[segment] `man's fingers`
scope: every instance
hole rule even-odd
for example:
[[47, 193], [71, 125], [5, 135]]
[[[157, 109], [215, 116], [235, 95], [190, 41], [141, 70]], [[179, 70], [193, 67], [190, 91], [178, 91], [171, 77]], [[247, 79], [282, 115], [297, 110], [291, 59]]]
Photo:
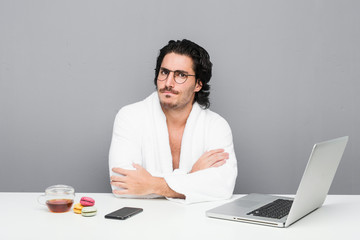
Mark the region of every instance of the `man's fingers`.
[[126, 178], [125, 176], [114, 176], [116, 175], [112, 176], [111, 175], [110, 180], [113, 182], [125, 182]]
[[223, 160], [219, 161], [213, 164], [211, 167], [219, 167], [225, 164], [226, 162], [226, 160]]
[[229, 154], [224, 152], [222, 153], [213, 154], [209, 159], [209, 164], [212, 165], [219, 161], [220, 161], [224, 160], [229, 159]]
[[205, 153], [207, 156], [211, 156], [211, 155], [224, 152], [224, 149], [213, 149], [215, 150], [211, 150]]
[[113, 193], [118, 195], [129, 194], [129, 191], [126, 189], [122, 189], [124, 190], [113, 190]]
[[204, 153], [200, 158], [201, 159], [208, 159], [212, 157], [212, 156], [216, 154], [223, 153], [224, 151], [224, 149], [213, 149], [215, 150], [211, 150]]
[[112, 168], [112, 171], [115, 173], [117, 173], [125, 176], [128, 175], [130, 171], [134, 171], [132, 170], [127, 170], [122, 168], [118, 168], [114, 167], [116, 168]]
[[138, 164], [134, 163], [131, 165], [137, 170], [142, 169], [142, 166]]
[[126, 189], [126, 184], [122, 182], [111, 182], [111, 185], [116, 187], [120, 187], [121, 188]]

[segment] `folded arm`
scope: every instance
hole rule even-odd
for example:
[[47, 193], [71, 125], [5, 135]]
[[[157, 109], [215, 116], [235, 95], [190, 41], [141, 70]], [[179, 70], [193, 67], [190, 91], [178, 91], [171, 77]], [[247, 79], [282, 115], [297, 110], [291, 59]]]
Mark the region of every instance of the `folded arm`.
[[118, 114], [115, 123], [109, 158], [109, 167], [113, 192], [116, 196], [133, 197], [142, 197], [165, 196], [170, 200], [179, 201], [190, 203], [223, 199], [230, 198], [233, 192], [234, 187], [237, 174], [237, 163], [233, 147], [231, 130], [229, 126], [223, 122], [217, 126], [213, 126], [211, 133], [208, 137], [209, 142], [206, 146], [207, 152], [202, 154], [187, 172], [183, 169], [177, 169], [170, 173], [153, 176], [141, 166], [142, 162], [141, 138], [136, 133], [141, 131], [134, 122], [129, 123], [127, 118], [128, 113], [124, 112]]
[[174, 191], [168, 186], [164, 178], [160, 177], [155, 177], [153, 176], [141, 166], [137, 164], [133, 164], [134, 170], [128, 170], [120, 168], [113, 168], [112, 171], [119, 174], [123, 176], [111, 176], [111, 184], [116, 187], [120, 188], [122, 190], [113, 190], [114, 194], [123, 195], [146, 195], [155, 194], [171, 198], [180, 198], [184, 200], [185, 196]]
[[[123, 195], [144, 195], [155, 194], [167, 197], [168, 198], [176, 198], [185, 199], [185, 195], [176, 192], [170, 188], [164, 178], [160, 177], [154, 177], [147, 171], [143, 167], [138, 164], [133, 163], [132, 165], [136, 170], [129, 170], [121, 168], [114, 168], [111, 170], [121, 176], [111, 176], [111, 185], [121, 189], [122, 190], [113, 190], [114, 194]], [[216, 149], [204, 153], [194, 165], [190, 173], [194, 173], [211, 167], [218, 167], [224, 165], [229, 156], [223, 149]]]

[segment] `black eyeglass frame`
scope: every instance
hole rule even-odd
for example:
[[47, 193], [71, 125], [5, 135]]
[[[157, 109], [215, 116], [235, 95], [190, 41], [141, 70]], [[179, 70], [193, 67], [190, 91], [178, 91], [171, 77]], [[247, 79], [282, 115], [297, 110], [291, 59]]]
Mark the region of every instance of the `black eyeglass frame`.
[[[158, 81], [163, 81], [167, 80], [167, 77], [168, 79], [170, 73], [173, 72], [174, 74], [174, 81], [179, 84], [182, 84], [186, 82], [188, 78], [188, 76], [195, 76], [197, 75], [188, 74], [183, 71], [179, 70], [174, 70], [174, 71], [164, 68], [160, 68], [159, 71], [157, 78]], [[176, 81], [176, 73], [185, 75], [186, 79], [182, 82], [180, 82]], [[168, 72], [166, 77], [165, 78], [161, 80], [158, 78], [161, 71], [165, 71], [164, 70]], [[155, 70], [156, 72], [156, 69]]]

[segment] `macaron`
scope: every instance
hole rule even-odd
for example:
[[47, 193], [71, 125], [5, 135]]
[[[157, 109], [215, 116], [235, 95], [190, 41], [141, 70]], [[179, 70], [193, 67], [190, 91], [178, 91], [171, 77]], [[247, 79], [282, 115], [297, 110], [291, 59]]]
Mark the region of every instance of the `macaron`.
[[75, 204], [73, 209], [74, 213], [79, 214], [81, 214], [83, 206], [79, 203], [77, 203]]
[[96, 215], [97, 211], [96, 207], [92, 206], [88, 206], [90, 207], [83, 207], [82, 210], [81, 215], [85, 217], [89, 217], [94, 216]]
[[82, 197], [80, 201], [81, 205], [85, 207], [88, 206], [94, 206], [95, 202], [95, 200], [89, 197]]

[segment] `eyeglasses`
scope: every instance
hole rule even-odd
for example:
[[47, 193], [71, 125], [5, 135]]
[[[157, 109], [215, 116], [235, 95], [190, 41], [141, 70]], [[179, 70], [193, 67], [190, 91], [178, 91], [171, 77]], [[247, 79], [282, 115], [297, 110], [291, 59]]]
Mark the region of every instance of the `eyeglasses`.
[[174, 74], [174, 79], [176, 83], [181, 84], [182, 84], [187, 80], [188, 76], [197, 76], [195, 75], [191, 75], [186, 73], [186, 72], [179, 70], [172, 71], [165, 68], [160, 68], [159, 74], [158, 75], [157, 80], [162, 81], [166, 80], [171, 72], [175, 73]]

